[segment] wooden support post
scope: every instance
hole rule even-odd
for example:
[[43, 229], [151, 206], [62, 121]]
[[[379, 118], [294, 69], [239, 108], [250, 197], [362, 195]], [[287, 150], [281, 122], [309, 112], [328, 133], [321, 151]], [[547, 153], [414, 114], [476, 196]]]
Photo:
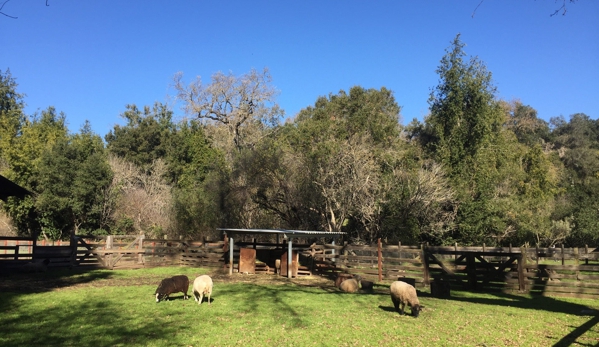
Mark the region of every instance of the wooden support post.
[[378, 279], [380, 283], [382, 280], [382, 270], [383, 266], [382, 261], [382, 245], [381, 238], [378, 238], [378, 245], [377, 249], [378, 257]]
[[565, 265], [565, 261], [564, 246], [562, 242], [561, 247], [561, 264], [564, 265]]
[[233, 271], [233, 262], [234, 258], [233, 254], [234, 248], [234, 240], [232, 236], [229, 239], [229, 275], [232, 275]]
[[288, 237], [288, 252], [287, 257], [288, 255], [287, 270], [287, 276], [288, 278], [292, 278], [292, 263], [293, 265], [292, 259], [293, 261], [292, 254], [292, 241], [291, 237]]

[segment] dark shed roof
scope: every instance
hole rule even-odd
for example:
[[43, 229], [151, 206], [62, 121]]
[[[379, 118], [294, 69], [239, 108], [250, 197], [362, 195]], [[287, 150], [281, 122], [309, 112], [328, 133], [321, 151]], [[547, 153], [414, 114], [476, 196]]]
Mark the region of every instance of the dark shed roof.
[[226, 228], [218, 228], [217, 230], [225, 231], [231, 234], [251, 234], [255, 235], [266, 234], [283, 235], [287, 238], [288, 237], [328, 237], [332, 236], [335, 237], [347, 234], [344, 232], [337, 232], [315, 231], [285, 230], [287, 229], [248, 229]]
[[14, 196], [22, 199], [27, 195], [31, 195], [31, 192], [24, 188], [11, 181], [3, 176], [0, 175], [0, 199], [6, 202], [9, 196]]

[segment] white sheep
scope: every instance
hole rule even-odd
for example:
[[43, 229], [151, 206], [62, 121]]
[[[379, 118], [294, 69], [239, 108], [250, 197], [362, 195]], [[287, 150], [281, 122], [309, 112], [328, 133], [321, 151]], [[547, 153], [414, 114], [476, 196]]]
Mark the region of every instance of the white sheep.
[[210, 276], [206, 275], [201, 275], [194, 280], [193, 287], [193, 294], [196, 301], [200, 304], [202, 303], [204, 295], [206, 295], [210, 306], [210, 299], [213, 287], [213, 282]]
[[412, 285], [405, 282], [400, 281], [396, 281], [391, 284], [390, 288], [391, 298], [396, 309], [402, 315], [406, 304], [411, 307], [411, 312], [414, 317], [418, 317], [421, 307], [418, 299], [416, 290]]
[[355, 276], [355, 278], [345, 279], [347, 280], [342, 281], [339, 287], [342, 291], [349, 293], [354, 293], [358, 291], [361, 287], [361, 279], [359, 276]]

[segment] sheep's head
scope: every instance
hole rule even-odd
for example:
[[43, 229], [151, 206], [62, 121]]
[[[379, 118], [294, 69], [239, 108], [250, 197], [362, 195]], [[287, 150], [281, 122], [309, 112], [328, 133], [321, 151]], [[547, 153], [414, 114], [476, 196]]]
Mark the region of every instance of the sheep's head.
[[422, 308], [419, 304], [412, 306], [411, 309], [412, 316], [416, 317], [415, 318], [419, 316], [419, 314], [422, 309]]
[[162, 281], [157, 288], [155, 292], [155, 296], [157, 304], [160, 300], [165, 300], [169, 293], [168, 289], [169, 285], [167, 281]]

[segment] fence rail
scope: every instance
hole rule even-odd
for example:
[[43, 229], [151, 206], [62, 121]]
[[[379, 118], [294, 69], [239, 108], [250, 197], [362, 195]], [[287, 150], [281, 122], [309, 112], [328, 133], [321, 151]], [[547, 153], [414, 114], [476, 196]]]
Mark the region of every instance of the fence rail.
[[[445, 281], [457, 288], [528, 293], [552, 296], [599, 298], [599, 248], [584, 247], [580, 248], [548, 248], [500, 247], [416, 246], [397, 244], [355, 245], [321, 244], [303, 245], [294, 243], [293, 251], [298, 253], [298, 274], [313, 274], [334, 277], [344, 273], [357, 274], [364, 279], [380, 283], [393, 281], [402, 278], [410, 279], [418, 287], [430, 286], [437, 281]], [[72, 266], [97, 266], [111, 269], [165, 266], [210, 267], [225, 267], [229, 258], [229, 247], [226, 240], [208, 240], [146, 239], [143, 235], [129, 236], [115, 236], [101, 238], [77, 236], [73, 242], [47, 243], [20, 237], [0, 237], [0, 268], [17, 267], [37, 259], [50, 259], [49, 267]], [[241, 248], [251, 248], [255, 250], [255, 272], [273, 273], [281, 257], [287, 250], [287, 244], [248, 242], [236, 242], [233, 252], [233, 261], [238, 262]]]

